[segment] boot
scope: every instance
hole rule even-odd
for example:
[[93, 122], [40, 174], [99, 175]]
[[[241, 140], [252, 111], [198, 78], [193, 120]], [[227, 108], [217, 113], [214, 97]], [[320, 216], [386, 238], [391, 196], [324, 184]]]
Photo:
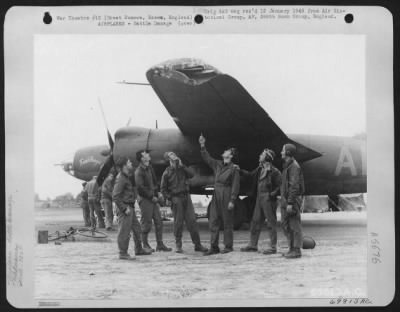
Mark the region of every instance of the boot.
[[133, 257], [128, 254], [120, 254], [119, 257], [119, 259], [124, 260], [135, 260], [135, 257]]
[[167, 247], [163, 242], [160, 242], [157, 244], [156, 251], [163, 251], [168, 252], [172, 251], [172, 248]]
[[285, 258], [289, 259], [300, 258], [301, 256], [301, 252], [300, 248], [293, 248], [292, 251], [291, 251], [285, 255]]
[[258, 248], [253, 246], [248, 245], [245, 247], [240, 248], [240, 251], [243, 252], [257, 252], [258, 250]]
[[179, 253], [183, 253], [182, 246], [182, 242], [179, 238], [176, 242], [176, 251], [174, 252]]
[[154, 252], [155, 250], [149, 245], [148, 240], [148, 233], [143, 233], [142, 235], [143, 249], [148, 250], [146, 251]]
[[276, 248], [270, 248], [263, 251], [264, 256], [265, 255], [277, 254], [275, 253], [277, 252]]
[[204, 252], [203, 256], [204, 255], [205, 256], [209, 256], [211, 255], [220, 253], [220, 252], [219, 248], [213, 248], [211, 247], [208, 251]]
[[284, 257], [292, 251], [293, 247], [293, 240], [289, 237], [287, 237], [287, 241], [288, 247], [286, 251], [284, 252], [282, 252], [282, 256], [284, 256]]
[[152, 253], [152, 251], [148, 249], [143, 249], [141, 245], [142, 244], [139, 244], [135, 246], [135, 252], [136, 256], [147, 255], [151, 255]]
[[200, 244], [199, 244], [195, 246], [194, 250], [196, 251], [203, 252], [207, 252], [208, 250], [209, 249]]
[[233, 251], [233, 248], [229, 248], [225, 247], [221, 252], [221, 254], [224, 254], [229, 253]]

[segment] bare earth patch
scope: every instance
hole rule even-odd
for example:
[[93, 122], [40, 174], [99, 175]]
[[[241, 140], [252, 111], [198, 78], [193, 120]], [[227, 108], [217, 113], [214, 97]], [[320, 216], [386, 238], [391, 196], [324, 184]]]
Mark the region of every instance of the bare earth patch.
[[[238, 250], [248, 243], [249, 231], [236, 231], [234, 235], [235, 239], [235, 251], [226, 255], [221, 254], [205, 257], [200, 252], [195, 252], [188, 233], [184, 232], [184, 254], [155, 252], [152, 256], [141, 256], [132, 261], [119, 260], [116, 239], [116, 232], [112, 232], [107, 239], [96, 241], [86, 238], [78, 238], [74, 241], [62, 241], [61, 245], [50, 244], [37, 244], [35, 248], [35, 291], [37, 299], [161, 299], [233, 299], [298, 298], [329, 297], [329, 290], [357, 291], [358, 297], [366, 296], [367, 267], [367, 231], [364, 213], [337, 213], [333, 214], [313, 214], [303, 215], [304, 234], [314, 237], [318, 245], [312, 250], [303, 250], [303, 258], [292, 260], [283, 258], [280, 254], [266, 256], [260, 253], [243, 253]], [[65, 230], [71, 226], [76, 227], [81, 226], [81, 209], [38, 210], [36, 216], [36, 230]], [[174, 248], [174, 241], [172, 231], [172, 222], [164, 222], [164, 242]], [[209, 232], [206, 220], [199, 219], [202, 242], [208, 247]], [[259, 245], [260, 249], [266, 248], [268, 244], [264, 228]], [[286, 245], [283, 234], [278, 232], [279, 245]], [[150, 243], [155, 247], [154, 234], [152, 230]], [[129, 251], [133, 255], [133, 240]]]

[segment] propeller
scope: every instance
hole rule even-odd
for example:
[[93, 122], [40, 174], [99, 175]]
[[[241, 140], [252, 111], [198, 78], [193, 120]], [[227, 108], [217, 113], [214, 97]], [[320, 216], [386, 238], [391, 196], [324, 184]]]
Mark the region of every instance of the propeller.
[[113, 153], [114, 141], [109, 130], [107, 122], [102, 105], [100, 98], [98, 98], [98, 101], [99, 105], [103, 118], [103, 119], [107, 132], [108, 141], [110, 146], [110, 153], [106, 160], [100, 169], [96, 181], [99, 186], [101, 186], [108, 175], [110, 171], [114, 166]]
[[113, 150], [114, 142], [108, 127], [107, 120], [106, 120], [102, 104], [100, 98], [98, 98], [98, 101], [99, 105], [102, 115], [103, 119], [107, 132], [108, 139], [111, 150], [111, 151]]

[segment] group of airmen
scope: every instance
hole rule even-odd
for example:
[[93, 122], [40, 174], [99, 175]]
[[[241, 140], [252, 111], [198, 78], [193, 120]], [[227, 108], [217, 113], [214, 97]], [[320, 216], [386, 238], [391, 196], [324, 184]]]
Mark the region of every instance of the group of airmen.
[[[196, 217], [189, 190], [189, 179], [195, 175], [192, 169], [186, 166], [174, 152], [165, 152], [164, 157], [169, 163], [162, 176], [159, 186], [147, 150], [138, 151], [135, 156], [139, 164], [135, 171], [129, 158], [118, 159], [115, 171], [114, 167], [99, 188], [95, 177], [83, 185], [82, 204], [85, 226], [104, 228], [108, 231], [113, 231], [113, 220], [115, 211], [118, 221], [118, 231], [117, 240], [120, 259], [131, 260], [136, 258], [127, 252], [132, 231], [135, 248], [135, 256], [148, 255], [155, 251], [173, 251], [163, 243], [163, 225], [160, 205], [171, 205], [174, 221], [175, 251], [183, 254], [182, 237], [183, 227], [185, 223], [194, 245], [194, 250], [209, 255], [220, 253], [225, 254], [233, 251], [233, 237], [234, 209], [238, 199], [241, 175], [251, 178], [256, 186], [256, 201], [250, 228], [250, 241], [247, 246], [239, 249], [243, 252], [257, 252], [262, 225], [267, 219], [269, 226], [270, 246], [262, 253], [268, 255], [277, 253], [277, 196], [281, 196], [281, 224], [288, 243], [288, 249], [282, 255], [289, 259], [301, 257], [301, 250], [303, 239], [300, 215], [301, 202], [304, 191], [304, 181], [301, 168], [295, 159], [296, 147], [292, 144], [285, 144], [282, 149], [283, 169], [281, 173], [272, 163], [276, 155], [271, 149], [264, 148], [259, 157], [259, 166], [252, 171], [242, 169], [236, 164], [238, 154], [235, 148], [227, 148], [222, 155], [222, 161], [212, 158], [205, 147], [206, 140], [201, 134], [199, 141], [202, 158], [214, 172], [214, 192], [209, 211], [210, 248], [204, 247], [201, 243]], [[155, 235], [157, 244], [155, 250], [150, 246], [148, 237], [154, 221]], [[219, 233], [223, 226], [224, 236], [223, 241], [224, 249], [219, 249]], [[139, 204], [141, 215], [140, 223], [137, 218], [134, 206], [136, 200]], [[105, 219], [101, 212], [101, 206], [105, 211]], [[113, 213], [113, 201], [116, 207]]]

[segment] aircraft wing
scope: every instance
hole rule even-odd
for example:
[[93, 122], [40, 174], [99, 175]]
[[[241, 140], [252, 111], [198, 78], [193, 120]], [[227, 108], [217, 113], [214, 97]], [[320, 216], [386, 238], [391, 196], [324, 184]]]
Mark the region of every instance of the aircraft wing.
[[[286, 135], [239, 82], [229, 75], [223, 74], [209, 65], [204, 64], [187, 66], [178, 60], [170, 64], [164, 63], [154, 67], [146, 73], [147, 79], [183, 134], [196, 137], [203, 133], [206, 138], [211, 138], [215, 141], [232, 144], [239, 142], [261, 141], [270, 146], [274, 146], [276, 150], [281, 148], [283, 144], [291, 142], [298, 146], [299, 161], [309, 160], [321, 156], [321, 154], [289, 139]], [[233, 137], [236, 142], [231, 143]]]

